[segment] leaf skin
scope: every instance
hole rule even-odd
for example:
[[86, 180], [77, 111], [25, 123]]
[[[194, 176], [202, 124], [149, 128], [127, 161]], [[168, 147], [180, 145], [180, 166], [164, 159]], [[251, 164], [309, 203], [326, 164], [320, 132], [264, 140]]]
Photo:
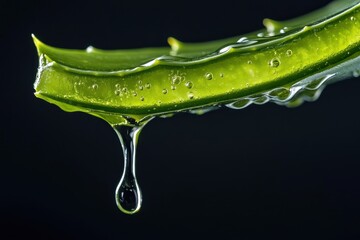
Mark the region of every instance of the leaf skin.
[[[36, 81], [34, 85], [36, 96], [57, 105], [67, 111], [83, 111], [102, 118], [111, 123], [126, 123], [127, 116], [139, 121], [145, 117], [201, 108], [240, 101], [244, 99], [256, 99], [251, 96], [265, 96], [270, 91], [282, 88], [288, 91], [300, 81], [309, 84], [330, 74], [342, 76], [338, 80], [348, 75], [337, 67], [347, 62], [351, 62], [359, 56], [360, 36], [360, 24], [359, 1], [336, 1], [323, 9], [296, 19], [282, 22], [264, 19], [266, 29], [238, 37], [203, 43], [183, 43], [173, 38], [168, 39], [170, 47], [121, 50], [112, 51], [96, 49], [91, 47], [86, 50], [73, 50], [57, 48], [46, 45], [33, 36], [34, 42], [38, 50], [40, 62]], [[310, 89], [300, 88], [301, 92]], [[288, 98], [287, 102], [297, 100]]]

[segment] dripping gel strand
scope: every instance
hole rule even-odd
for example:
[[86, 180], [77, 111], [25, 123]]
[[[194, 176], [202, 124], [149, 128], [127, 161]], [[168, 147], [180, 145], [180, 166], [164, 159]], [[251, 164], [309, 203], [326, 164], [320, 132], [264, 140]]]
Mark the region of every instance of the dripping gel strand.
[[131, 126], [123, 125], [114, 125], [113, 127], [119, 138], [122, 147], [124, 158], [124, 167], [122, 176], [120, 181], [116, 189], [115, 196], [116, 203], [119, 209], [123, 212], [127, 214], [133, 214], [139, 211], [141, 207], [142, 200], [142, 196], [140, 188], [137, 182], [135, 169], [136, 161], [136, 150], [138, 138], [140, 133], [142, 129], [145, 124], [140, 125], [135, 125]]

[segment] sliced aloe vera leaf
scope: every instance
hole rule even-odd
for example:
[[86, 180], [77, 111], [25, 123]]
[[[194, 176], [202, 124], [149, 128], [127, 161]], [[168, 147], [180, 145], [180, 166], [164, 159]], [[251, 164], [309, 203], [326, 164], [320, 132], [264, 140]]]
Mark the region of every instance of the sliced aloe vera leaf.
[[[340, 1], [316, 12], [293, 20], [278, 22], [267, 19], [263, 21], [267, 29], [235, 38], [196, 44], [182, 43], [172, 38], [168, 39], [171, 47], [107, 51], [91, 48], [84, 50], [71, 50], [52, 47], [41, 42], [34, 37], [34, 41], [40, 57], [39, 69], [34, 87], [36, 96], [59, 106], [66, 111], [82, 111], [101, 117], [111, 123], [125, 123], [130, 118], [139, 121], [148, 116], [161, 115], [180, 111], [205, 108], [220, 104], [230, 104], [242, 101], [261, 104], [270, 100], [290, 106], [303, 91], [313, 91], [305, 87], [313, 82], [326, 78], [332, 81], [342, 79], [355, 69], [358, 62], [360, 39], [359, 28], [360, 22], [359, 1]], [[277, 89], [286, 89], [280, 95], [276, 97]], [[291, 97], [281, 97], [287, 94]], [[305, 85], [298, 86], [298, 82]]]

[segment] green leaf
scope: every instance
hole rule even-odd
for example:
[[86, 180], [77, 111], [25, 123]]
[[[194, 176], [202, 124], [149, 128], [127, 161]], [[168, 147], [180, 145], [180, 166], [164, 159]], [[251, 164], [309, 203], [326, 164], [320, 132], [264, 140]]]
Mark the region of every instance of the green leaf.
[[85, 50], [73, 50], [57, 48], [46, 45], [33, 36], [34, 42], [38, 50], [40, 62], [36, 81], [34, 85], [36, 96], [57, 105], [67, 111], [83, 111], [102, 118], [112, 124], [127, 124], [131, 121], [138, 122], [147, 117], [189, 110], [200, 114], [217, 106], [224, 105], [233, 108], [243, 108], [252, 103], [262, 104], [269, 101], [288, 106], [296, 106], [305, 100], [310, 101], [316, 99], [326, 84], [349, 77], [357, 68], [359, 61], [360, 36], [359, 31], [360, 22], [359, 1], [335, 1], [322, 9], [295, 19], [281, 22], [268, 19], [263, 19], [266, 29], [233, 38], [202, 43], [184, 43], [172, 38], [168, 39], [170, 47], [117, 50], [102, 50], [90, 47]]

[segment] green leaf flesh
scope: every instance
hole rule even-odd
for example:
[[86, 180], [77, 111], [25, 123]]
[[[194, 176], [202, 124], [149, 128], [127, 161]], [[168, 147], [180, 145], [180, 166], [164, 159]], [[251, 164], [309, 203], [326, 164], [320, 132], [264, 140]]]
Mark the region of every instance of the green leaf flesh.
[[111, 124], [129, 124], [133, 122], [140, 122], [151, 117], [185, 111], [190, 111], [200, 114], [222, 105], [239, 109], [247, 106], [252, 103], [261, 104], [269, 101], [288, 106], [297, 106], [303, 101], [315, 100], [325, 85], [348, 77], [358, 70], [360, 54], [360, 1], [336, 1], [331, 4], [313, 13], [289, 21], [279, 22], [268, 19], [263, 19], [266, 29], [233, 38], [202, 43], [183, 43], [173, 38], [167, 39], [171, 47], [118, 50], [102, 50], [90, 47], [85, 50], [74, 50], [57, 48], [46, 45], [33, 36], [39, 55], [39, 66], [36, 81], [34, 85], [36, 96], [56, 105], [67, 111], [82, 111], [102, 118]]

